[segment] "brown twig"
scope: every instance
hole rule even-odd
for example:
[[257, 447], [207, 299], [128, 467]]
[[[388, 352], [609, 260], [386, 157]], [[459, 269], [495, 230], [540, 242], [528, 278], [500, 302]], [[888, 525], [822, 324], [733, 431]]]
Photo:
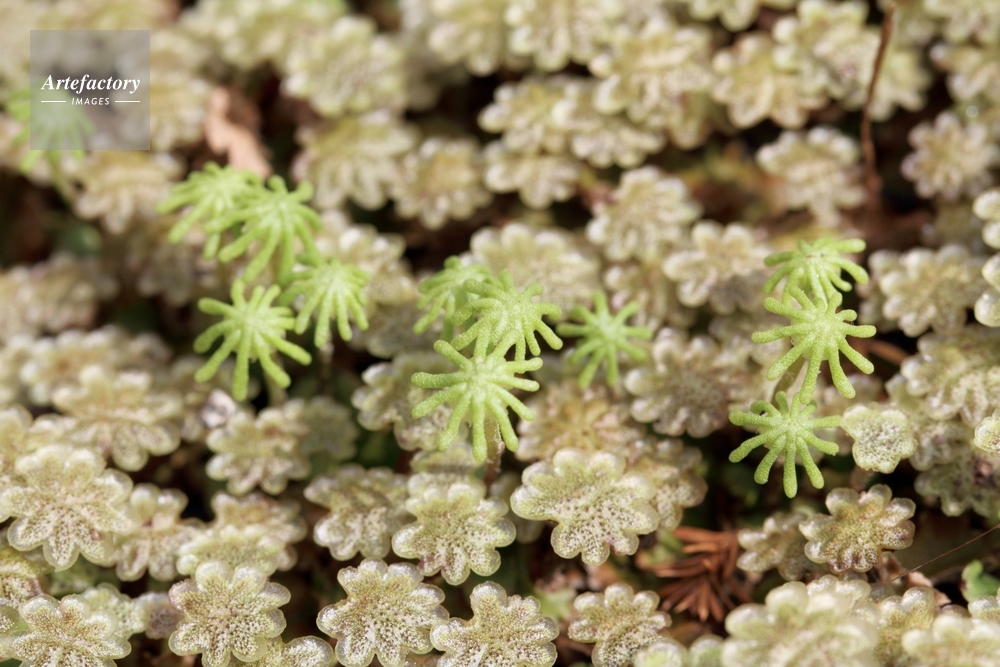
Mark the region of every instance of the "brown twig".
[[215, 154], [227, 154], [228, 163], [237, 169], [249, 170], [263, 177], [267, 177], [272, 173], [272, 169], [264, 154], [265, 149], [255, 132], [244, 126], [232, 121], [229, 117], [233, 103], [233, 92], [223, 87], [217, 87], [210, 95], [208, 103], [208, 112], [204, 124], [206, 143]]
[[487, 457], [484, 475], [484, 482], [489, 489], [496, 480], [499, 474], [500, 468], [500, 458], [501, 456], [500, 445], [494, 442], [487, 442]]
[[881, 180], [877, 172], [875, 147], [872, 136], [872, 126], [871, 111], [876, 87], [882, 68], [886, 52], [893, 33], [895, 12], [897, 5], [894, 1], [887, 9], [882, 22], [880, 42], [863, 110], [861, 130], [862, 144], [865, 163], [865, 176], [868, 198], [866, 209], [870, 223], [876, 219], [881, 208]]
[[676, 579], [660, 589], [659, 594], [664, 597], [663, 607], [677, 612], [691, 610], [703, 622], [710, 617], [720, 623], [728, 610], [734, 609], [737, 600], [744, 602], [751, 602], [749, 593], [738, 579], [736, 565], [740, 550], [735, 531], [718, 532], [685, 526], [680, 526], [674, 532], [675, 537], [686, 543], [681, 551], [691, 557], [672, 562], [657, 564], [646, 563], [642, 558], [636, 560], [638, 566], [659, 576]]
[[[287, 391], [268, 373], [264, 372], [265, 385], [268, 395], [268, 407], [279, 407], [288, 401]], [[284, 370], [284, 365], [282, 357], [276, 352], [272, 352], [272, 359], [278, 367]]]
[[317, 349], [317, 355], [320, 362], [318, 372], [320, 388], [320, 393], [327, 395], [332, 395], [333, 391], [333, 357], [334, 349], [333, 336]]
[[487, 488], [491, 488], [499, 475], [501, 467], [501, 459], [505, 446], [505, 444], [501, 436], [499, 427], [494, 420], [488, 419], [485, 426], [487, 450], [487, 457], [485, 463], [484, 476], [483, 480]]
[[860, 339], [853, 342], [858, 351], [863, 354], [873, 354], [897, 366], [901, 366], [902, 362], [910, 356], [906, 351], [897, 346], [887, 342], [875, 339]]
[[888, 585], [901, 578], [915, 572], [932, 563], [957, 551], [985, 537], [999, 528], [1000, 524], [997, 524], [974, 537], [910, 569], [904, 571], [889, 581], [883, 582], [882, 586]]
[[875, 355], [898, 366], [902, 365], [902, 362], [910, 356], [905, 350], [884, 341], [872, 340], [869, 344], [870, 351]]

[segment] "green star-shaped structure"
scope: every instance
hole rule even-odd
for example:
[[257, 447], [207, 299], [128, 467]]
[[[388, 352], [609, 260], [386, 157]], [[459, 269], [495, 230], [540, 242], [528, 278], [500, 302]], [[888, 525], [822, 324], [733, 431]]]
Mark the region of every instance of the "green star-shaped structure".
[[784, 392], [777, 392], [776, 397], [777, 408], [764, 400], [752, 403], [751, 412], [732, 412], [729, 418], [732, 423], [741, 426], [755, 426], [760, 431], [758, 435], [746, 441], [729, 456], [730, 461], [739, 462], [758, 446], [765, 446], [769, 451], [756, 469], [754, 479], [759, 485], [767, 482], [771, 468], [780, 456], [784, 456], [783, 484], [787, 497], [794, 497], [797, 492], [797, 479], [795, 471], [796, 455], [800, 458], [808, 476], [814, 487], [823, 488], [824, 480], [809, 451], [809, 445], [828, 455], [837, 454], [839, 449], [836, 443], [821, 439], [813, 433], [816, 429], [835, 428], [840, 424], [840, 416], [831, 416], [814, 419], [809, 416], [818, 408], [815, 402], [801, 403], [801, 394], [795, 394], [790, 405]]
[[289, 308], [271, 306], [281, 290], [277, 285], [266, 289], [262, 286], [255, 287], [248, 302], [244, 297], [245, 283], [239, 279], [234, 282], [231, 291], [232, 305], [210, 298], [199, 299], [198, 308], [207, 314], [222, 316], [224, 320], [213, 325], [196, 338], [193, 345], [195, 352], [205, 353], [218, 338], [223, 338], [223, 343], [207, 362], [195, 375], [195, 381], [204, 382], [213, 377], [224, 360], [235, 350], [237, 354], [232, 386], [234, 399], [243, 400], [247, 397], [250, 360], [257, 359], [266, 373], [280, 386], [287, 387], [290, 383], [289, 375], [271, 358], [272, 351], [277, 350], [303, 364], [309, 364], [312, 358], [307, 351], [285, 339], [286, 332], [293, 328], [295, 321]]
[[867, 338], [875, 336], [876, 328], [870, 325], [851, 325], [858, 315], [855, 311], [846, 309], [838, 312], [837, 308], [843, 301], [839, 292], [834, 292], [828, 300], [821, 295], [814, 302], [799, 287], [788, 287], [787, 294], [798, 303], [800, 307], [794, 307], [787, 298], [784, 302], [769, 297], [765, 302], [765, 308], [771, 312], [789, 318], [791, 325], [752, 334], [752, 340], [757, 343], [768, 343], [787, 337], [791, 337], [792, 347], [769, 368], [766, 378], [770, 380], [778, 380], [801, 356], [808, 360], [808, 366], [802, 388], [803, 397], [811, 398], [814, 394], [821, 365], [824, 360], [828, 362], [833, 382], [842, 395], [852, 399], [856, 392], [848, 380], [840, 362], [839, 354], [843, 353], [858, 369], [867, 374], [873, 373], [873, 364], [848, 344], [847, 336]]
[[534, 420], [534, 413], [507, 389], [514, 388], [536, 392], [540, 385], [535, 381], [516, 377], [516, 374], [536, 370], [542, 366], [542, 359], [507, 361], [504, 357], [506, 350], [497, 345], [489, 355], [476, 354], [471, 358], [465, 357], [446, 341], [437, 341], [433, 348], [460, 369], [456, 372], [439, 374], [415, 373], [411, 379], [412, 384], [422, 388], [440, 390], [414, 407], [411, 414], [415, 418], [423, 417], [445, 402], [453, 409], [450, 418], [437, 443], [444, 450], [454, 441], [462, 420], [471, 422], [473, 439], [472, 445], [475, 458], [481, 462], [487, 459], [487, 446], [484, 426], [488, 417], [498, 425], [503, 441], [509, 449], [516, 452], [518, 441], [507, 412], [508, 406], [523, 419]]
[[545, 315], [559, 319], [563, 311], [554, 304], [534, 301], [534, 297], [542, 294], [543, 288], [539, 283], [532, 283], [522, 291], [518, 291], [509, 272], [505, 270], [500, 274], [498, 282], [487, 282], [475, 280], [466, 281], [464, 290], [480, 298], [469, 302], [452, 316], [453, 323], [461, 323], [478, 314], [477, 321], [452, 341], [453, 348], [460, 351], [475, 340], [474, 357], [482, 357], [495, 347], [507, 351], [512, 345], [515, 349], [515, 361], [524, 361], [527, 349], [537, 356], [541, 351], [535, 335], [536, 331], [554, 349], [561, 349], [563, 343], [556, 334], [541, 318]]
[[296, 256], [295, 239], [300, 239], [306, 255], [315, 256], [319, 254], [313, 239], [313, 231], [321, 228], [320, 218], [314, 210], [303, 203], [312, 199], [313, 187], [307, 182], [300, 183], [296, 190], [289, 192], [283, 179], [273, 175], [267, 182], [268, 188], [256, 188], [231, 211], [217, 220], [213, 227], [227, 229], [240, 224], [236, 239], [219, 249], [218, 258], [224, 263], [246, 254], [253, 243], [258, 242], [262, 245], [246, 268], [243, 277], [251, 281], [261, 273], [280, 246], [279, 263], [276, 278], [282, 284], [290, 277]]
[[864, 251], [866, 244], [862, 239], [845, 239], [821, 238], [811, 244], [803, 240], [799, 241], [797, 250], [775, 253], [765, 258], [765, 265], [770, 266], [782, 265], [768, 280], [763, 287], [765, 293], [770, 293], [783, 278], [787, 278], [784, 289], [783, 297], [791, 287], [797, 287], [809, 293], [813, 298], [821, 297], [830, 298], [839, 291], [849, 291], [852, 286], [841, 277], [842, 270], [847, 272], [858, 284], [866, 284], [869, 279], [867, 272], [858, 264], [841, 256], [841, 253], [856, 253]]
[[570, 314], [573, 319], [580, 320], [583, 324], [562, 323], [557, 326], [558, 335], [569, 337], [579, 337], [584, 339], [569, 356], [569, 363], [576, 363], [590, 357], [579, 377], [580, 388], [589, 386], [601, 364], [607, 362], [606, 382], [610, 387], [619, 383], [618, 355], [622, 351], [635, 361], [640, 362], [646, 358], [646, 352], [629, 341], [630, 337], [649, 341], [653, 337], [650, 328], [626, 325], [627, 320], [640, 309], [636, 302], [627, 303], [617, 314], [612, 315], [609, 309], [607, 297], [604, 292], [598, 291], [593, 293], [594, 311], [590, 312], [582, 306], [574, 307]]
[[427, 311], [414, 326], [414, 333], [421, 334], [427, 331], [440, 314], [444, 314], [444, 325], [443, 338], [451, 338], [454, 325], [452, 321], [457, 311], [465, 307], [476, 296], [466, 291], [465, 286], [467, 281], [489, 282], [495, 280], [488, 268], [480, 264], [474, 263], [465, 265], [459, 257], [448, 257], [444, 263], [445, 268], [421, 283], [417, 288], [421, 295], [417, 302], [417, 307]]
[[191, 173], [186, 180], [173, 186], [168, 197], [157, 206], [157, 213], [167, 213], [190, 205], [190, 210], [171, 228], [167, 239], [172, 243], [177, 243], [200, 222], [207, 235], [204, 251], [206, 257], [214, 257], [221, 242], [221, 235], [229, 226], [219, 222], [226, 214], [241, 205], [252, 192], [263, 187], [261, 180], [254, 172], [234, 169], [230, 166], [221, 167], [213, 162], [208, 162], [202, 171]]
[[304, 297], [295, 322], [295, 331], [300, 334], [304, 332], [312, 315], [316, 313], [315, 346], [319, 347], [327, 343], [331, 336], [330, 321], [336, 319], [339, 336], [347, 342], [352, 339], [351, 315], [361, 330], [368, 329], [368, 321], [364, 309], [367, 302], [364, 290], [370, 278], [369, 274], [355, 265], [341, 262], [335, 258], [324, 260], [317, 257], [304, 256], [300, 261], [307, 266], [305, 270], [293, 273], [290, 279], [290, 285], [280, 297], [278, 303], [288, 307], [300, 296]]

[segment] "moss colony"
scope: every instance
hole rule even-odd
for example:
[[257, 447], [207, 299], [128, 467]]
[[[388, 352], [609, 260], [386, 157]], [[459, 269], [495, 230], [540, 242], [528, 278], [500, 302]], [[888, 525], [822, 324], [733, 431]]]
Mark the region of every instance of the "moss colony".
[[[1000, 667], [1000, 422], [1000, 225], [1000, 2], [992, 0], [241, 0], [0, 0], [0, 663], [30, 667], [552, 667]], [[152, 151], [29, 151], [28, 52], [30, 29], [151, 30]]]

